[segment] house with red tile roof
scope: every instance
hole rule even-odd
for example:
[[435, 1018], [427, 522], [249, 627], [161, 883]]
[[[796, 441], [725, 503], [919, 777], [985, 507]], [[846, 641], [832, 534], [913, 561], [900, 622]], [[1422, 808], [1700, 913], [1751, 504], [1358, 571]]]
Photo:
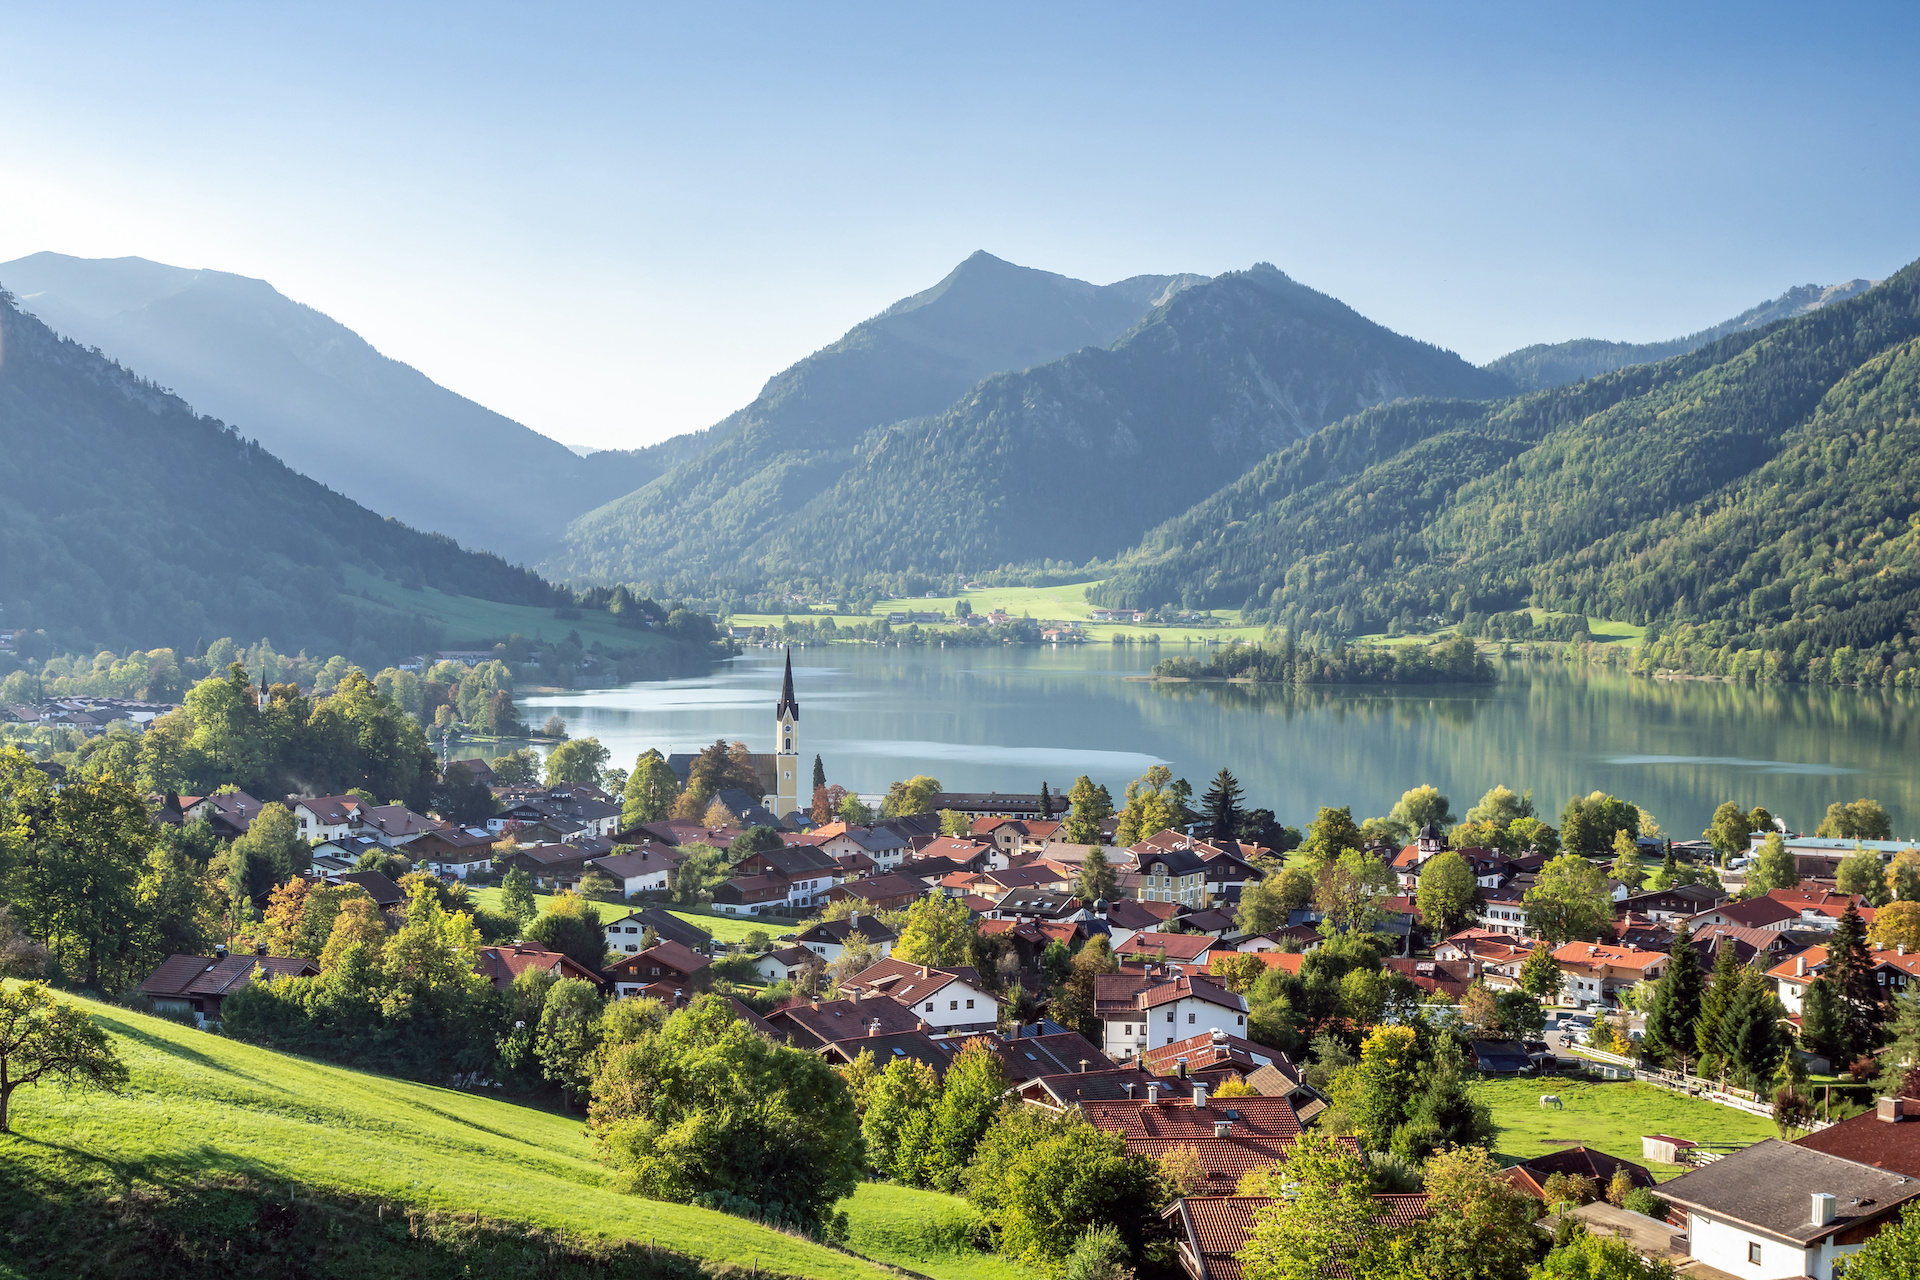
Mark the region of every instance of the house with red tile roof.
[[624, 998], [642, 994], [645, 988], [665, 987], [691, 998], [697, 987], [705, 985], [699, 976], [712, 962], [677, 941], [664, 940], [643, 951], [623, 957], [605, 970], [617, 996]]
[[766, 1019], [777, 1037], [798, 1047], [817, 1051], [836, 1043], [918, 1030], [925, 1031], [927, 1026], [916, 1013], [890, 999], [859, 996], [835, 1001], [797, 1000], [767, 1015]]
[[219, 1021], [223, 999], [256, 980], [268, 981], [276, 978], [314, 976], [320, 972], [316, 965], [303, 957], [281, 957], [252, 954], [229, 955], [223, 947], [215, 956], [173, 955], [137, 986], [139, 991], [150, 999], [158, 1012], [191, 1012], [198, 1023]]
[[990, 1031], [997, 1025], [998, 1002], [971, 966], [937, 967], [911, 964], [889, 956], [841, 983], [841, 990], [869, 997], [884, 997], [912, 1011], [918, 1019], [937, 1031]]
[[[1781, 1001], [1790, 1015], [1797, 1018], [1802, 1011], [1807, 986], [1827, 967], [1829, 948], [1817, 944], [1766, 970], [1766, 976], [1775, 981]], [[1911, 952], [1901, 946], [1891, 949], [1870, 949], [1869, 954], [1872, 974], [1883, 1004], [1889, 1004], [1920, 977], [1920, 952]]]
[[1207, 967], [1209, 953], [1217, 948], [1228, 952], [1234, 949], [1221, 947], [1219, 938], [1208, 934], [1140, 932], [1133, 934], [1122, 944], [1114, 948], [1114, 954], [1123, 959], [1158, 959], [1162, 954], [1167, 962], [1184, 965], [1204, 971]]
[[1859, 895], [1842, 893], [1822, 887], [1803, 884], [1794, 888], [1770, 890], [1766, 896], [1796, 912], [1799, 917], [1798, 924], [1803, 927], [1831, 930], [1836, 927], [1848, 906], [1853, 906], [1865, 922], [1872, 923], [1877, 911]]
[[1590, 1178], [1601, 1192], [1605, 1193], [1617, 1171], [1624, 1169], [1635, 1188], [1655, 1188], [1655, 1180], [1644, 1166], [1577, 1145], [1526, 1159], [1502, 1172], [1501, 1177], [1515, 1188], [1545, 1203], [1547, 1199], [1543, 1185], [1555, 1172]]
[[1742, 901], [1721, 903], [1686, 918], [1691, 931], [1698, 932], [1705, 926], [1726, 924], [1758, 929], [1786, 930], [1802, 922], [1799, 911], [1770, 897], [1763, 896]]
[[1192, 1082], [1190, 1088], [1169, 1091], [1162, 1082], [1149, 1079], [1133, 1099], [1084, 1102], [1080, 1110], [1095, 1127], [1121, 1135], [1131, 1153], [1158, 1158], [1182, 1146], [1193, 1149], [1204, 1174], [1203, 1188], [1210, 1193], [1230, 1193], [1245, 1174], [1283, 1159], [1303, 1131], [1293, 1106], [1284, 1097], [1241, 1097], [1213, 1099], [1205, 1082]]
[[1671, 958], [1665, 953], [1594, 943], [1569, 942], [1556, 949], [1552, 955], [1562, 975], [1562, 988], [1558, 1002], [1583, 1008], [1615, 1005], [1618, 992], [1641, 982], [1654, 980], [1663, 975]]
[[1113, 1060], [1124, 1063], [1151, 1049], [1217, 1030], [1240, 1037], [1246, 1033], [1248, 1005], [1244, 998], [1205, 976], [1121, 972], [1095, 978], [1095, 1014], [1103, 1026], [1101, 1049]]
[[[1875, 1108], [1797, 1140], [1796, 1144], [1920, 1180], [1920, 1096], [1880, 1097]], [[1920, 1092], [1920, 1080], [1910, 1073], [1906, 1096]]]
[[605, 983], [599, 974], [587, 969], [562, 953], [547, 950], [536, 943], [519, 942], [515, 944], [481, 947], [476, 960], [475, 971], [488, 978], [498, 990], [506, 990], [520, 974], [531, 969], [542, 969], [556, 977], [587, 981], [604, 987]]

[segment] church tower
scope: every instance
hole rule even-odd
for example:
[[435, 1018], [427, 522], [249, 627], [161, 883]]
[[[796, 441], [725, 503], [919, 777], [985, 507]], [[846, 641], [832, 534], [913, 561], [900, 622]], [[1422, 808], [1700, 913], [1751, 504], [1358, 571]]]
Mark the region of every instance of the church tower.
[[798, 801], [800, 764], [797, 740], [797, 722], [799, 713], [794, 691], [790, 648], [787, 653], [781, 698], [776, 707], [776, 747], [775, 766], [776, 792], [772, 809], [775, 816], [783, 819], [790, 813], [802, 807]]

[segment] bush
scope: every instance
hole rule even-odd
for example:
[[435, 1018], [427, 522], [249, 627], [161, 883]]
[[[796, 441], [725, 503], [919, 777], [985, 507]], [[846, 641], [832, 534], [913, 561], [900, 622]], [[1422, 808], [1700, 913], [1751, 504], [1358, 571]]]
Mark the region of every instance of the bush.
[[1631, 1212], [1664, 1221], [1668, 1211], [1667, 1203], [1648, 1188], [1635, 1188], [1626, 1195], [1621, 1207]]
[[1129, 1267], [1126, 1246], [1117, 1228], [1110, 1224], [1102, 1224], [1087, 1228], [1076, 1243], [1065, 1264], [1064, 1280], [1131, 1280], [1134, 1271]]

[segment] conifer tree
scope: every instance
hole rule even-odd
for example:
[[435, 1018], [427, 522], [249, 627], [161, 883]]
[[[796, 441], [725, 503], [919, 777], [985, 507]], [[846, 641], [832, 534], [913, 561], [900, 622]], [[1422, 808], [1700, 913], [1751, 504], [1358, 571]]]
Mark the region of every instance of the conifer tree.
[[1840, 919], [1828, 948], [1825, 976], [1831, 983], [1845, 1021], [1844, 1038], [1847, 1050], [1854, 1055], [1867, 1055], [1877, 1047], [1886, 1014], [1879, 1001], [1879, 991], [1873, 975], [1873, 962], [1866, 939], [1864, 921], [1851, 902]]
[[1801, 1041], [1811, 1051], [1827, 1057], [1836, 1068], [1842, 1069], [1853, 1060], [1848, 1050], [1846, 1019], [1830, 978], [1823, 973], [1807, 986], [1803, 1000], [1801, 1027]]
[[1723, 939], [1717, 952], [1712, 982], [1702, 996], [1699, 1015], [1695, 1025], [1695, 1047], [1703, 1059], [1719, 1052], [1718, 1037], [1720, 1023], [1739, 990], [1741, 967], [1730, 939]]
[[818, 792], [827, 786], [826, 776], [822, 759], [820, 755], [816, 754], [812, 772], [812, 786], [814, 791]]
[[1102, 846], [1096, 841], [1091, 845], [1073, 886], [1074, 895], [1089, 904], [1097, 900], [1112, 902], [1117, 890], [1117, 875], [1105, 858]]
[[1786, 1015], [1770, 982], [1753, 969], [1741, 968], [1738, 992], [1729, 1004], [1716, 1029], [1717, 1046], [1725, 1065], [1754, 1091], [1762, 1091], [1791, 1047], [1784, 1025]]
[[1243, 815], [1239, 803], [1243, 794], [1240, 785], [1228, 769], [1222, 767], [1202, 800], [1209, 823], [1209, 839], [1216, 844], [1236, 840]]
[[1650, 1059], [1663, 1065], [1677, 1055], [1682, 1071], [1693, 1054], [1695, 1043], [1695, 1025], [1700, 1017], [1702, 997], [1702, 978], [1698, 953], [1691, 943], [1690, 928], [1683, 922], [1674, 934], [1668, 971], [1659, 982], [1652, 1008], [1648, 1011], [1641, 1051]]

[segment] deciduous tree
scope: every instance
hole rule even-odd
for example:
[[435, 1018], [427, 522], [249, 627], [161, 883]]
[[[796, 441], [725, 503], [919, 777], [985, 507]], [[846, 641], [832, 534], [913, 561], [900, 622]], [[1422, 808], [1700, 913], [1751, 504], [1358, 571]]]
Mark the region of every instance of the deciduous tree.
[[1533, 887], [1523, 896], [1530, 928], [1554, 947], [1571, 940], [1595, 938], [1612, 920], [1612, 903], [1606, 892], [1604, 872], [1584, 858], [1570, 851], [1545, 865]]
[[1777, 832], [1769, 832], [1754, 857], [1749, 869], [1746, 891], [1748, 897], [1761, 896], [1774, 889], [1792, 888], [1798, 885], [1801, 879], [1794, 854], [1786, 847], [1783, 837]]
[[1892, 839], [1890, 815], [1877, 800], [1862, 798], [1850, 803], [1834, 802], [1829, 805], [1822, 822], [1816, 832], [1817, 836], [1829, 838], [1884, 841]]
[[1101, 825], [1113, 813], [1112, 798], [1104, 786], [1094, 784], [1088, 776], [1082, 775], [1076, 779], [1068, 797], [1070, 807], [1059, 833], [1059, 838], [1068, 843], [1099, 845], [1105, 843]]
[[622, 824], [626, 827], [665, 820], [669, 817], [680, 790], [679, 782], [666, 760], [657, 749], [650, 748], [640, 754], [626, 780], [623, 792]]
[[976, 931], [969, 909], [961, 899], [936, 895], [918, 898], [909, 906], [907, 918], [892, 952], [892, 956], [912, 964], [946, 966], [966, 963], [970, 940]]
[[1434, 856], [1420, 868], [1416, 900], [1427, 929], [1436, 938], [1449, 936], [1469, 920], [1480, 888], [1471, 868], [1460, 854], [1449, 850]]
[[10, 1099], [17, 1090], [51, 1078], [69, 1086], [80, 1084], [115, 1092], [126, 1084], [129, 1075], [105, 1035], [77, 1005], [54, 997], [43, 982], [0, 983], [0, 1133], [11, 1133]]

